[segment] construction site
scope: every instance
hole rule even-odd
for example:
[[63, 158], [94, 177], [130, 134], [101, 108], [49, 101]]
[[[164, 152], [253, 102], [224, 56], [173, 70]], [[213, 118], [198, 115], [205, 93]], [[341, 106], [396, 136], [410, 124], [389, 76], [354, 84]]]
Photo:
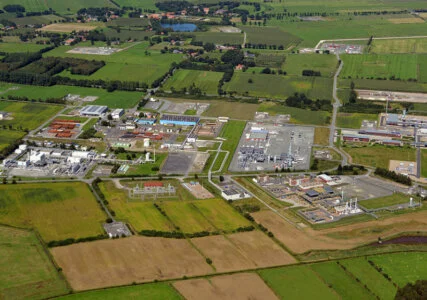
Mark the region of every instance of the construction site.
[[308, 170], [310, 165], [310, 158], [314, 135], [314, 128], [298, 126], [248, 122], [240, 140], [239, 144], [230, 166], [230, 171], [257, 171], [282, 169], [297, 170]]

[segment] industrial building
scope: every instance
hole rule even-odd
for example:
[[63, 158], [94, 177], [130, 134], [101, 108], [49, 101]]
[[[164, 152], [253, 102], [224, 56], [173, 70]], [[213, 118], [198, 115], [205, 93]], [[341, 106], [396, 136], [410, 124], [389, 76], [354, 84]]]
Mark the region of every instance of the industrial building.
[[101, 116], [107, 112], [108, 111], [108, 107], [107, 106], [89, 105], [84, 107], [80, 110], [80, 115], [83, 116], [90, 116], [97, 117]]
[[367, 129], [363, 130], [359, 130], [358, 132], [359, 134], [368, 135], [380, 136], [384, 137], [388, 137], [401, 138], [402, 136], [401, 132], [396, 131], [380, 130], [370, 129]]
[[195, 116], [191, 116], [171, 115], [163, 115], [160, 120], [160, 124], [163, 125], [168, 125], [187, 126], [194, 126], [199, 122], [200, 118]]
[[114, 121], [115, 120], [119, 120], [124, 114], [124, 110], [122, 109], [114, 109], [116, 110], [112, 111], [111, 115]]
[[135, 120], [135, 123], [139, 125], [153, 125], [156, 121], [156, 119], [154, 118], [140, 118]]
[[6, 119], [8, 115], [8, 113], [3, 111], [0, 111], [0, 120]]

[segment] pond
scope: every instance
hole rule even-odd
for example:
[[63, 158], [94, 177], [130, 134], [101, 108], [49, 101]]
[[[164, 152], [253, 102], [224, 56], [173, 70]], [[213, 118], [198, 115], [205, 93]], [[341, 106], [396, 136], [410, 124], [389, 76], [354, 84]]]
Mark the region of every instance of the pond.
[[176, 32], [192, 32], [196, 30], [197, 28], [197, 26], [195, 24], [191, 23], [183, 23], [179, 24], [162, 24], [160, 25], [164, 28], [171, 28]]

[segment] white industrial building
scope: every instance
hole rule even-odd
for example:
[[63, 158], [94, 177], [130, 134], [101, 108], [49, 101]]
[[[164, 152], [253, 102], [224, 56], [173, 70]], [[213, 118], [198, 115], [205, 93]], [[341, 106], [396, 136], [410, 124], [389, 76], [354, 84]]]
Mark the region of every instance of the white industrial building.
[[38, 151], [31, 151], [29, 157], [29, 161], [32, 163], [44, 163], [46, 158], [45, 154]]
[[115, 109], [111, 114], [112, 118], [115, 120], [119, 120], [121, 117], [122, 116], [124, 115], [124, 110], [122, 109]]
[[80, 110], [80, 115], [83, 116], [101, 116], [107, 112], [108, 111], [108, 107], [107, 106], [89, 105], [84, 107]]
[[0, 111], [0, 120], [1, 120], [5, 119], [8, 115], [8, 113], [6, 112]]

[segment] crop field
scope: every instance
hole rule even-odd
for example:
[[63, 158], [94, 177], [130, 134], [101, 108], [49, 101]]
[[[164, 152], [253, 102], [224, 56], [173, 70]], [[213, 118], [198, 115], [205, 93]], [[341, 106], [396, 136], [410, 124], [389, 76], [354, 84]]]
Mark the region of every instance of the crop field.
[[240, 227], [251, 226], [250, 222], [244, 218], [235, 210], [231, 206], [221, 199], [208, 199], [210, 200], [197, 201], [193, 202], [197, 208], [207, 220], [209, 220], [218, 230], [229, 232], [234, 230]]
[[402, 39], [378, 40], [373, 39], [372, 45], [370, 51], [371, 53], [386, 54], [413, 53], [427, 53], [427, 38], [414, 38], [410, 39], [410, 38], [406, 39], [402, 38]]
[[[90, 104], [95, 105], [106, 105], [110, 108], [130, 108], [135, 106], [139, 102], [143, 95], [141, 92], [119, 91], [115, 91], [110, 93], [103, 89], [71, 86], [56, 85], [48, 87], [38, 86], [7, 84], [2, 83], [1, 91], [3, 89], [5, 98], [9, 95], [17, 97], [27, 97], [31, 99], [40, 99], [44, 100], [48, 98], [61, 98], [69, 94], [80, 95], [81, 97], [90, 96], [96, 96], [99, 98]], [[35, 102], [33, 105], [37, 105]]]
[[338, 113], [337, 116], [337, 121], [336, 126], [340, 128], [351, 128], [358, 129], [361, 127], [362, 123], [363, 120], [378, 121], [378, 115], [374, 114], [352, 113]]
[[168, 79], [166, 83], [162, 88], [169, 92], [172, 88], [178, 91], [184, 88], [188, 90], [190, 86], [194, 85], [198, 88], [200, 88], [202, 92], [211, 95], [217, 95], [218, 84], [219, 80], [223, 77], [223, 73], [219, 72], [199, 71], [195, 70], [185, 70], [181, 69], [176, 71], [172, 77]]
[[0, 129], [0, 151], [15, 141], [24, 137], [26, 133], [21, 131], [16, 131]]
[[237, 45], [241, 45], [243, 42], [243, 34], [239, 33], [235, 33], [213, 32], [206, 32], [200, 33], [196, 32], [191, 34], [195, 36], [194, 41], [202, 42], [205, 43], [224, 44]]
[[105, 28], [103, 31], [108, 38], [113, 39], [119, 39], [123, 41], [127, 41], [131, 39], [135, 41], [141, 41], [145, 40], [146, 37], [150, 37], [154, 35], [155, 33], [151, 31], [140, 30], [139, 28], [128, 27], [128, 29], [124, 28], [120, 29], [120, 32], [117, 32], [117, 30], [112, 28]]
[[212, 117], [226, 116], [234, 119], [251, 120], [253, 119], [256, 112], [259, 106], [258, 104], [243, 103], [237, 102], [219, 101], [215, 102], [211, 101], [209, 107], [203, 114], [203, 116]]
[[172, 286], [167, 283], [155, 283], [153, 284], [148, 284], [115, 288], [105, 289], [98, 290], [72, 294], [65, 296], [57, 298], [59, 300], [71, 300], [75, 299], [88, 300], [95, 300], [102, 299], [106, 300], [125, 299], [156, 299], [179, 300], [183, 298], [176, 292]]
[[[352, 158], [352, 162], [355, 164], [360, 164], [374, 167], [389, 168], [389, 160], [415, 161], [415, 149], [411, 148], [403, 147], [390, 147], [379, 145], [372, 145], [374, 146], [356, 147], [344, 147], [343, 150], [349, 154]], [[379, 152], [382, 155], [378, 155]]]
[[271, 45], [282, 46], [286, 49], [291, 46], [296, 45], [302, 40], [299, 37], [284, 31], [277, 27], [270, 27], [248, 26], [242, 26], [238, 28], [241, 28], [247, 35], [247, 43], [256, 44], [264, 44]]
[[289, 75], [301, 76], [303, 70], [310, 70], [319, 71], [323, 77], [333, 77], [338, 63], [335, 55], [317, 54], [289, 54], [286, 58], [285, 62], [282, 68]]
[[427, 92], [427, 83], [422, 83], [416, 82], [389, 80], [379, 80], [357, 79], [347, 79], [338, 81], [338, 86], [348, 88], [352, 80], [355, 84], [356, 89], [361, 89], [382, 90], [389, 90], [405, 92]]
[[44, 184], [30, 184], [6, 185], [0, 186], [0, 192], [2, 196], [3, 203], [0, 207], [0, 223], [28, 228], [35, 227], [45, 241], [62, 240], [69, 238], [76, 238], [94, 236], [104, 233], [101, 224], [106, 218], [87, 185], [83, 183], [46, 183]]
[[43, 27], [39, 29], [40, 31], [53, 32], [70, 33], [74, 31], [78, 32], [79, 31], [90, 31], [96, 29], [98, 26], [98, 24], [84, 23], [55, 23]]
[[[263, 279], [267, 284], [271, 288], [283, 299], [338, 299], [339, 297], [333, 290], [328, 287], [310, 267], [306, 266], [293, 266], [289, 267], [262, 270], [258, 272]], [[306, 282], [310, 282], [310, 288], [307, 288]]]
[[377, 296], [381, 299], [393, 299], [396, 293], [396, 287], [374, 268], [369, 264], [366, 258], [354, 258], [356, 259], [343, 260], [339, 262], [346, 267], [347, 271], [351, 273], [354, 277], [359, 279], [363, 285], [365, 285]]
[[133, 236], [125, 239], [114, 239], [104, 240], [87, 243], [80, 243], [62, 247], [57, 247], [50, 249], [55, 260], [61, 268], [72, 288], [77, 291], [114, 286], [158, 280], [181, 278], [185, 276], [198, 276], [212, 273], [213, 269], [206, 263], [205, 258], [184, 239], [173, 239]]
[[382, 268], [383, 273], [388, 274], [393, 282], [395, 283], [400, 287], [402, 287], [408, 283], [413, 283], [417, 280], [423, 278], [427, 278], [427, 255], [424, 253], [409, 252], [407, 253], [400, 253], [390, 254], [378, 256], [371, 256], [367, 258], [374, 262], [378, 266]]
[[226, 139], [226, 142], [222, 146], [221, 150], [229, 151], [229, 155], [223, 169], [224, 171], [228, 170], [230, 164], [234, 153], [237, 147], [244, 129], [246, 125], [245, 121], [230, 120], [229, 122], [224, 125], [219, 136]]
[[270, 113], [271, 115], [284, 114], [291, 114], [291, 123], [303, 124], [324, 125], [329, 123], [329, 119], [330, 113], [325, 111], [314, 111], [291, 107], [286, 106], [270, 102], [265, 102], [260, 105], [258, 110], [261, 111]]
[[373, 199], [367, 200], [359, 201], [359, 205], [364, 207], [367, 209], [375, 209], [402, 204], [406, 204], [410, 201], [408, 195], [406, 195], [399, 193], [397, 193], [391, 194], [393, 195]]
[[63, 18], [59, 16], [55, 15], [51, 14], [53, 15], [32, 16], [19, 18], [11, 18], [7, 20], [14, 22], [18, 25], [22, 25], [43, 24], [47, 24], [56, 22], [60, 22]]
[[[85, 54], [67, 53], [68, 50], [75, 49], [68, 46], [61, 46], [44, 54], [44, 56], [71, 57], [92, 60], [102, 60], [106, 62], [106, 65], [90, 76], [78, 75], [73, 75], [66, 73], [61, 73], [62, 76], [67, 76], [73, 78], [101, 79], [106, 80], [138, 81], [148, 83], [152, 82], [168, 71], [172, 62], [180, 62], [184, 57], [180, 54], [171, 54], [167, 53], [163, 54], [159, 51], [147, 51], [149, 46], [148, 42], [142, 42], [132, 45], [128, 49], [108, 55], [95, 55]], [[90, 47], [90, 43], [81, 43], [76, 47]]]
[[26, 43], [0, 43], [0, 52], [12, 53], [21, 52], [36, 52], [44, 48], [46, 48], [46, 45], [41, 45], [33, 43], [28, 42]]
[[12, 120], [0, 120], [0, 126], [6, 125], [7, 126], [11, 126], [15, 129], [24, 130], [26, 129], [31, 130], [36, 128], [42, 124], [61, 110], [63, 106], [58, 105], [34, 103], [28, 102], [29, 103], [22, 102], [0, 101], [0, 111], [5, 111], [11, 113]]
[[228, 300], [241, 299], [264, 300], [276, 300], [277, 296], [273, 293], [258, 275], [253, 273], [242, 273], [238, 274], [218, 276], [209, 278], [205, 278], [180, 281], [174, 283], [174, 287], [188, 300], [207, 299], [219, 299]]
[[[27, 11], [42, 11], [47, 10], [51, 8], [58, 13], [63, 14], [69, 14], [87, 6], [87, 2], [83, 0], [75, 0], [68, 2], [52, 0], [40, 1], [42, 0], [24, 0], [19, 2], [19, 4], [25, 7]], [[90, 7], [115, 7], [110, 1], [106, 0], [91, 0]], [[2, 0], [0, 3], [1, 7], [7, 4], [16, 4], [16, 1], [12, 0]]]
[[111, 26], [130, 27], [144, 27], [150, 24], [148, 19], [136, 18], [119, 18], [108, 22], [107, 21], [107, 26]]
[[[142, 1], [138, 0], [118, 0], [114, 2], [118, 3], [122, 8], [123, 6], [140, 7], [156, 10], [155, 1], [149, 0]], [[142, 5], [143, 2], [143, 7]]]
[[127, 192], [116, 188], [113, 182], [107, 181], [100, 183], [100, 188], [109, 203], [110, 208], [115, 211], [117, 219], [129, 222], [136, 231], [147, 230], [169, 231], [173, 231], [173, 224], [170, 223], [167, 218], [162, 215], [155, 207], [151, 201], [145, 202], [127, 202], [128, 197]]
[[418, 72], [419, 64], [424, 60], [422, 56], [399, 54], [371, 54], [367, 55], [342, 55], [341, 57], [344, 62], [344, 66], [340, 75], [341, 78], [365, 78], [369, 79], [384, 78], [388, 79], [392, 76], [402, 80], [415, 79], [419, 79]]
[[275, 68], [280, 69], [286, 58], [286, 56], [282, 54], [262, 53], [258, 53], [255, 59], [256, 65], [258, 67], [264, 67]]
[[62, 279], [34, 233], [30, 231], [0, 226], [0, 270], [0, 298], [5, 299], [39, 299], [52, 297], [61, 294], [67, 293], [68, 289], [64, 280]]
[[375, 299], [375, 297], [366, 290], [362, 285], [357, 282], [351, 277], [335, 262], [330, 262], [328, 263], [315, 264], [310, 267], [324, 280], [324, 282], [335, 290], [341, 297], [346, 299], [354, 297], [356, 299]]
[[[229, 82], [224, 85], [227, 92], [235, 92], [241, 95], [247, 95], [258, 97], [278, 99], [283, 99], [294, 94], [296, 92], [303, 93], [312, 99], [332, 99], [332, 86], [333, 82], [331, 78], [311, 77], [296, 77], [279, 75], [253, 74], [248, 71], [246, 72], [235, 72], [230, 82]], [[252, 83], [248, 82], [252, 79]]]

